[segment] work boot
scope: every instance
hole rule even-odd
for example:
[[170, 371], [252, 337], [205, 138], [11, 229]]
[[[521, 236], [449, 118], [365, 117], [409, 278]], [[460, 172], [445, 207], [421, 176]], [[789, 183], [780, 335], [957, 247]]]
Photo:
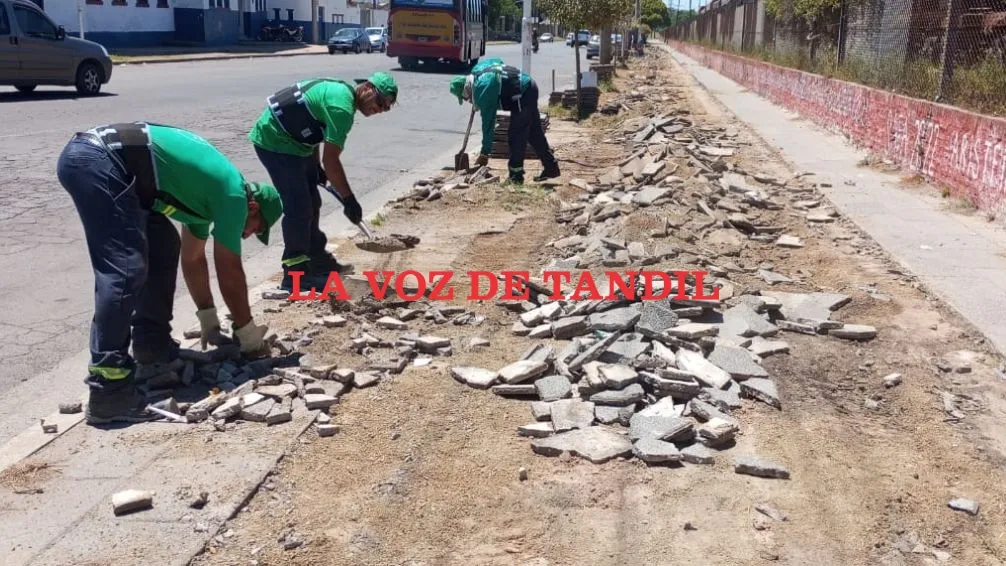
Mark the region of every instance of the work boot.
[[534, 181], [539, 183], [546, 180], [559, 177], [561, 173], [557, 164], [555, 164], [550, 167], [546, 167], [539, 175], [534, 178]]
[[107, 424], [116, 422], [137, 423], [157, 420], [160, 416], [146, 410], [146, 399], [137, 392], [133, 376], [120, 380], [107, 380], [98, 376], [91, 375], [84, 379], [90, 390], [89, 398], [85, 412], [86, 422], [91, 425]]
[[340, 264], [332, 254], [326, 252], [322, 255], [312, 257], [310, 261], [310, 269], [312, 272], [325, 274], [326, 279], [331, 272], [336, 272], [343, 274], [351, 272], [353, 268], [353, 264]]
[[312, 286], [319, 293], [325, 288], [329, 275], [329, 271], [320, 271], [310, 268], [310, 262], [304, 262], [296, 265], [284, 267], [284, 276], [281, 283], [280, 288], [294, 294], [293, 278], [290, 272], [302, 271], [299, 281], [299, 290], [301, 295], [310, 295]]

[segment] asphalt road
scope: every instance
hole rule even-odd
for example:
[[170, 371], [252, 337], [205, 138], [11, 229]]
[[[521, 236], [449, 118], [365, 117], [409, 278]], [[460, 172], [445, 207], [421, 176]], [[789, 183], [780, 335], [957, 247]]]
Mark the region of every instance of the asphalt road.
[[[4, 242], [0, 258], [0, 396], [86, 348], [93, 305], [93, 277], [80, 222], [69, 198], [56, 179], [55, 168], [59, 153], [74, 132], [117, 121], [147, 120], [189, 128], [214, 143], [251, 179], [267, 179], [246, 135], [270, 94], [298, 80], [320, 76], [362, 78], [377, 70], [391, 71], [400, 85], [399, 104], [391, 112], [369, 118], [358, 115], [343, 155], [351, 185], [367, 209], [366, 194], [429, 167], [433, 159], [460, 148], [470, 106], [461, 107], [446, 89], [450, 74], [404, 72], [398, 68], [397, 61], [382, 54], [362, 54], [117, 66], [103, 96], [79, 99], [73, 90], [45, 86], [29, 97], [10, 90], [0, 91], [0, 218], [0, 237]], [[545, 44], [532, 60], [532, 71], [544, 99], [549, 93], [554, 69], [558, 89], [572, 85], [575, 70], [572, 50], [561, 43]], [[250, 238], [244, 254], [251, 286], [280, 269], [271, 258], [266, 266], [261, 244]], [[489, 46], [487, 56], [496, 56], [520, 66], [519, 45]], [[468, 151], [476, 151], [480, 137], [477, 119]], [[339, 211], [336, 202], [326, 195], [323, 214]], [[82, 365], [76, 375], [64, 377], [78, 383], [86, 372]], [[179, 295], [186, 293], [179, 273]], [[214, 283], [218, 305], [223, 304]], [[270, 248], [279, 249], [279, 237]], [[450, 166], [450, 160], [435, 166]]]

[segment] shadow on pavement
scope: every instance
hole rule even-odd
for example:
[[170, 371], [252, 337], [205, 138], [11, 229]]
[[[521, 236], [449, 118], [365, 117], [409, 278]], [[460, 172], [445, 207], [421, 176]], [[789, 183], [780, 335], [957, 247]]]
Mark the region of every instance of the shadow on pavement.
[[210, 47], [194, 46], [168, 46], [125, 48], [110, 50], [111, 56], [123, 56], [134, 57], [178, 55], [208, 53], [281, 53], [287, 51], [300, 50], [310, 46], [310, 44], [294, 42], [241, 42], [236, 44]]
[[104, 92], [94, 95], [83, 95], [73, 90], [55, 90], [53, 91], [35, 91], [30, 93], [12, 92], [4, 92], [0, 93], [0, 103], [9, 102], [67, 100], [78, 99], [101, 98], [118, 96], [117, 94]]

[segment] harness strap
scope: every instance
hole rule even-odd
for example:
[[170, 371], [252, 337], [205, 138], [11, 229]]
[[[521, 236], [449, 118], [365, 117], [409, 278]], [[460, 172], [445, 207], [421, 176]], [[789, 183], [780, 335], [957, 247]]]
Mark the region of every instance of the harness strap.
[[312, 87], [323, 82], [343, 82], [336, 79], [323, 78], [314, 79], [287, 87], [270, 96], [267, 100], [268, 107], [282, 129], [296, 141], [311, 146], [319, 144], [324, 141], [325, 125], [312, 114], [304, 96]]

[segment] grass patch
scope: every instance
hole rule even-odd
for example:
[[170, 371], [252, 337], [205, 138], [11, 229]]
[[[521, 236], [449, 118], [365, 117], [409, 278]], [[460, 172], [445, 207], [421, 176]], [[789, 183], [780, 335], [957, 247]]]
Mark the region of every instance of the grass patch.
[[599, 81], [598, 86], [599, 90], [604, 93], [615, 93], [619, 92], [612, 78], [609, 78]]
[[370, 224], [375, 227], [378, 227], [384, 224], [387, 220], [386, 216], [382, 213], [377, 213], [374, 218], [370, 220]]

